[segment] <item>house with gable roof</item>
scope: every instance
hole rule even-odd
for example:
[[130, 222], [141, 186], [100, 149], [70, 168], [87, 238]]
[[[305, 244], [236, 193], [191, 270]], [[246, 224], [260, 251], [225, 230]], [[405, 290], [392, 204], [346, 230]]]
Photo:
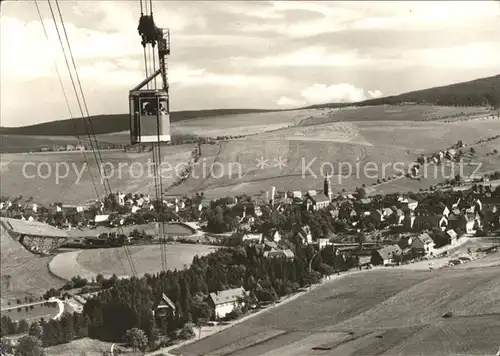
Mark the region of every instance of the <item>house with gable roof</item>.
[[161, 318], [162, 317], [166, 317], [170, 318], [176, 315], [176, 308], [173, 302], [163, 293], [162, 292], [162, 297], [159, 303], [156, 307], [153, 312], [155, 317]]
[[429, 255], [433, 255], [435, 250], [435, 244], [434, 242], [428, 233], [423, 233], [412, 239], [411, 243], [411, 247], [413, 251], [419, 254]]
[[245, 297], [246, 293], [243, 287], [221, 291], [214, 292], [209, 294], [209, 304], [213, 310], [213, 315], [215, 319], [219, 319], [223, 318], [228, 314], [234, 311], [238, 307], [243, 305], [242, 297], [243, 298]]
[[389, 245], [391, 246], [386, 246], [378, 250], [373, 250], [371, 258], [371, 264], [376, 265], [386, 265], [392, 263], [394, 258], [397, 256], [401, 256], [403, 250], [397, 245]]

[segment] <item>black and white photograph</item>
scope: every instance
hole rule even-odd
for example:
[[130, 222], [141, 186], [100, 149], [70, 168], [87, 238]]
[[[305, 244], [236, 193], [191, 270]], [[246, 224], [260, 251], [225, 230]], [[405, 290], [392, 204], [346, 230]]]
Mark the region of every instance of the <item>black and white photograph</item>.
[[1, 0], [0, 5], [0, 315], [0, 356], [500, 356], [500, 0], [398, 1], [290, 1], [48, 0]]

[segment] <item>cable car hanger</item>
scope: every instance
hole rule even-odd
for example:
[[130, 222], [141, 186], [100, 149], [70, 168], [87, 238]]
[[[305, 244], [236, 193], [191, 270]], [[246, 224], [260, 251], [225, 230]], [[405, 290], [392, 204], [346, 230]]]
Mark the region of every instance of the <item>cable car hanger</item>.
[[[141, 15], [137, 29], [141, 39], [141, 44], [144, 49], [145, 68], [146, 78], [141, 82], [129, 91], [130, 115], [130, 130], [131, 144], [146, 143], [156, 143], [159, 145], [171, 141], [170, 130], [170, 120], [169, 89], [167, 71], [167, 57], [170, 53], [170, 39], [169, 30], [157, 27], [154, 20], [152, 9], [152, 0], [149, 1], [150, 7], [150, 15], [145, 15], [143, 11], [143, 5], [142, 0], [140, 0], [141, 10]], [[161, 75], [162, 88], [156, 88], [156, 77]], [[158, 59], [159, 69], [155, 69], [156, 63], [155, 58], [157, 54]], [[150, 83], [155, 80], [154, 90], [149, 88]], [[153, 50], [148, 62], [148, 50]], [[152, 68], [151, 73], [153, 74], [148, 75], [148, 65]], [[146, 12], [148, 3], [147, 0], [145, 0]]]

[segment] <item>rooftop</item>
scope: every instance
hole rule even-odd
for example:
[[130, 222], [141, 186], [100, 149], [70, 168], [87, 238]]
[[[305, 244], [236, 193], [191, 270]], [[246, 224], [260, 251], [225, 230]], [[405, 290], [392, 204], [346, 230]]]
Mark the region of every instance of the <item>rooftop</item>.
[[318, 195], [314, 196], [311, 196], [310, 198], [313, 202], [317, 203], [324, 202], [330, 202], [330, 198], [326, 196]]
[[420, 239], [424, 244], [428, 243], [432, 243], [433, 241], [429, 234], [425, 233], [418, 235], [417, 239]]
[[400, 254], [402, 253], [402, 249], [397, 245], [392, 245], [384, 247], [376, 252], [381, 256], [381, 258], [385, 260], [389, 259], [395, 254]]
[[210, 293], [210, 297], [216, 306], [225, 303], [230, 303], [235, 302], [237, 301], [239, 297], [243, 297], [245, 293], [245, 291], [243, 287], [239, 287], [239, 288], [232, 289]]

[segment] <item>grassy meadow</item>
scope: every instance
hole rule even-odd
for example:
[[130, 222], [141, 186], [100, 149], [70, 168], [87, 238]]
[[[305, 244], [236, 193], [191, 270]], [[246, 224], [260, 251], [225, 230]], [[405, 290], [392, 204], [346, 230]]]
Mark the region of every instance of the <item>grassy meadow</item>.
[[[241, 193], [258, 194], [274, 185], [280, 190], [317, 189], [322, 187], [323, 173], [333, 171], [332, 182], [335, 190], [351, 190], [363, 184], [369, 187], [384, 177], [391, 181], [369, 190], [373, 192], [386, 192], [424, 189], [443, 180], [440, 175], [419, 182], [407, 179], [391, 180], [395, 175], [421, 154], [432, 153], [455, 144], [459, 139], [468, 145], [500, 132], [500, 118], [473, 119], [463, 116], [466, 120], [460, 121], [460, 115], [487, 115], [487, 108], [458, 108], [414, 105], [386, 106], [237, 114], [187, 120], [171, 124], [173, 131], [211, 136], [262, 132], [242, 138], [202, 146], [202, 156], [191, 177], [184, 183], [167, 192], [172, 195], [204, 191], [207, 198]], [[85, 167], [83, 154], [73, 152], [31, 154], [6, 154], [2, 156], [1, 183], [4, 194], [32, 196], [41, 203], [51, 202], [54, 196], [64, 196], [68, 203], [82, 202], [96, 197], [89, 170], [97, 181], [99, 194], [104, 191], [92, 153], [86, 153], [91, 165]], [[148, 168], [152, 153], [126, 153], [118, 150], [101, 152], [103, 162], [109, 162], [106, 166], [112, 190], [154, 193], [153, 167]], [[175, 169], [184, 167], [195, 145], [186, 145], [164, 147], [162, 161], [169, 164], [172, 170], [164, 173], [163, 185], [167, 188], [175, 179]], [[476, 156], [471, 160], [483, 163], [482, 172], [500, 168], [498, 155], [485, 155], [499, 145], [498, 140], [478, 146]], [[31, 179], [23, 175], [22, 168], [28, 161], [36, 165], [27, 167], [28, 176], [34, 173], [39, 165], [43, 177], [49, 164], [53, 173], [49, 178]], [[113, 142], [128, 139], [127, 132], [99, 135], [103, 140]], [[58, 164], [62, 178], [56, 183], [55, 170]], [[437, 120], [453, 116], [455, 121]], [[264, 167], [258, 167], [259, 159], [264, 159]], [[66, 167], [70, 168], [65, 178]]]
[[[114, 274], [121, 276], [132, 276], [132, 271], [123, 247], [120, 248], [92, 249], [77, 251], [67, 252], [56, 255], [49, 264], [50, 271], [59, 277], [68, 280], [75, 276], [80, 276], [86, 278], [91, 278], [99, 274], [109, 277]], [[162, 270], [161, 251], [160, 245], [146, 245], [142, 246], [132, 246], [128, 247], [138, 275], [157, 273]], [[169, 244], [166, 249], [167, 253], [167, 269], [182, 269], [191, 264], [193, 257], [197, 255], [201, 256], [210, 253], [215, 248], [207, 245], [185, 244]]]
[[45, 293], [48, 289], [61, 287], [65, 282], [61, 279], [49, 273], [48, 266], [51, 257], [41, 257], [33, 254], [27, 250], [17, 241], [13, 239], [3, 227], [0, 227], [1, 245], [0, 244], [1, 254], [1, 265], [0, 269], [1, 273], [1, 302], [2, 308], [7, 306], [8, 300], [14, 300], [18, 298], [24, 300], [25, 296], [32, 296], [37, 297]]
[[[430, 154], [449, 147], [460, 140], [469, 145], [500, 132], [500, 119], [488, 119], [446, 123], [441, 121], [374, 121], [338, 122], [301, 127], [295, 127], [240, 139], [221, 142], [216, 146], [212, 145], [203, 146], [203, 153], [200, 165], [186, 184], [173, 189], [173, 193], [183, 194], [203, 190], [207, 196], [242, 193], [257, 194], [274, 186], [279, 190], [322, 189], [323, 173], [333, 168], [332, 182], [334, 190], [351, 190], [363, 184], [370, 186], [383, 177], [391, 181], [376, 187], [377, 192], [411, 191], [428, 188], [450, 177], [450, 169], [439, 170], [427, 179], [416, 181], [407, 178], [392, 180], [393, 176], [422, 154]], [[476, 163], [482, 163], [478, 173], [500, 169], [500, 156], [491, 154], [498, 145], [500, 139], [475, 146], [476, 152], [465, 160], [474, 165], [463, 167], [464, 176], [473, 173]], [[260, 159], [267, 160], [264, 170], [257, 166]], [[287, 166], [277, 167], [280, 158]]]
[[[246, 320], [230, 328], [176, 350], [172, 353], [186, 355], [264, 355], [269, 356], [288, 355], [292, 356], [321, 354], [353, 356], [360, 355], [456, 355], [460, 354], [477, 355], [494, 354], [498, 348], [499, 309], [500, 293], [493, 294], [500, 286], [500, 276], [496, 267], [450, 269], [431, 272], [406, 270], [396, 268], [365, 271], [344, 276], [321, 286], [303, 296]], [[441, 316], [450, 311], [454, 316], [446, 319]]]
[[[66, 203], [80, 203], [97, 198], [91, 176], [92, 174], [100, 196], [104, 193], [104, 187], [99, 174], [99, 166], [105, 173], [113, 191], [138, 192], [154, 194], [154, 167], [151, 153], [128, 153], [118, 150], [101, 150], [102, 166], [97, 165], [92, 153], [86, 152], [86, 159], [81, 152], [68, 152], [25, 154], [2, 154], [1, 187], [4, 195], [13, 196], [22, 195], [26, 197], [32, 196], [38, 203], [47, 203], [62, 200]], [[190, 158], [194, 145], [179, 145], [162, 148], [162, 161], [164, 172], [163, 184], [166, 187], [176, 180], [175, 167], [180, 171]]]

